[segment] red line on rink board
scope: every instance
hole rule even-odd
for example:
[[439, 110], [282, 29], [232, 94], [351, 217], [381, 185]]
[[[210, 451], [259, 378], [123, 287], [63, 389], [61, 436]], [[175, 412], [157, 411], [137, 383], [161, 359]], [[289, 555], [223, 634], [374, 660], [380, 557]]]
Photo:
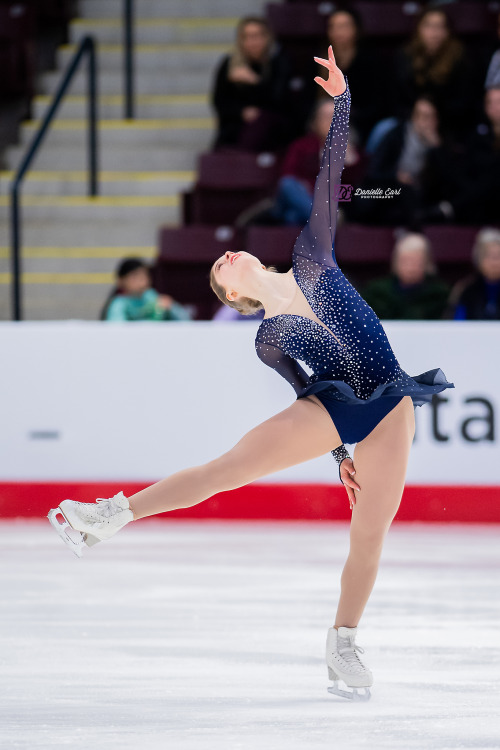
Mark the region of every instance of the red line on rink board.
[[[351, 515], [345, 491], [342, 486], [322, 484], [273, 484], [255, 483], [233, 490], [220, 493], [193, 507], [160, 514], [154, 518], [267, 520], [349, 520]], [[442, 522], [449, 521], [473, 523], [500, 523], [500, 486], [425, 486], [406, 486], [396, 520], [403, 521]], [[67, 482], [0, 482], [0, 518], [31, 517], [42, 517], [66, 498], [84, 502], [94, 502], [96, 498], [109, 498], [121, 490], [128, 497], [156, 481], [149, 482]]]

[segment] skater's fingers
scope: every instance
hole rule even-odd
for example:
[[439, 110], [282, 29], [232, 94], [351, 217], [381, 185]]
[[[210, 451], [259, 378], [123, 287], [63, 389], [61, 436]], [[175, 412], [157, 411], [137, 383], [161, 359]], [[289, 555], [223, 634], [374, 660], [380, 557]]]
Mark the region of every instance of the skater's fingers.
[[335, 65], [336, 65], [336, 63], [332, 47], [332, 45], [330, 45], [328, 51], [329, 61]]
[[314, 80], [317, 83], [323, 88], [326, 90], [327, 81], [324, 79], [320, 77], [315, 77]]
[[356, 499], [354, 491], [352, 488], [345, 485], [346, 491], [348, 496], [349, 502], [351, 509], [352, 509], [354, 504], [356, 503]]
[[358, 484], [355, 480], [353, 480], [351, 476], [347, 475], [342, 475], [342, 480], [345, 485], [357, 490], [361, 490], [360, 486]]
[[331, 67], [331, 62], [322, 58], [316, 57], [314, 57], [314, 60], [324, 67], [329, 68]]

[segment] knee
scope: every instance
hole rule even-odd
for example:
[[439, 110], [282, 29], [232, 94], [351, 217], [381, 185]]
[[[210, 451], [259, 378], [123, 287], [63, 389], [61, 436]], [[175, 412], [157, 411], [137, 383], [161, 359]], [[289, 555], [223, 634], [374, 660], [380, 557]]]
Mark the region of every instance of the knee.
[[359, 558], [367, 561], [378, 560], [382, 551], [383, 545], [390, 523], [382, 525], [374, 525], [369, 528], [363, 529], [357, 529], [351, 530], [350, 547], [350, 552], [355, 554]]

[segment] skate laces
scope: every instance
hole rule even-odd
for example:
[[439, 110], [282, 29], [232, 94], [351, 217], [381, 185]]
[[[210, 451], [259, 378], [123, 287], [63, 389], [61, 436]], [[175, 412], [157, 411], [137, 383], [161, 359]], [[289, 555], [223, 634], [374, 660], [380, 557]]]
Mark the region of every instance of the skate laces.
[[356, 644], [351, 639], [338, 636], [338, 643], [337, 650], [339, 654], [350, 667], [354, 668], [354, 670], [360, 672], [365, 671], [365, 667], [359, 658], [357, 652], [364, 653], [364, 649]]
[[98, 511], [101, 516], [108, 518], [117, 513], [122, 511], [123, 509], [117, 502], [114, 498], [108, 499], [104, 499], [98, 498], [96, 502], [98, 506]]

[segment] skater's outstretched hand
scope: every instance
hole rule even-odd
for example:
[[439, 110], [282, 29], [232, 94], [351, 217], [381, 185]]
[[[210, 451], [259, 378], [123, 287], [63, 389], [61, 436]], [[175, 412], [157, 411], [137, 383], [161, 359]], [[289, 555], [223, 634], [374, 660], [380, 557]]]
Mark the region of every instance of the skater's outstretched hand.
[[328, 60], [314, 56], [314, 60], [327, 69], [329, 73], [327, 81], [320, 76], [315, 77], [314, 81], [318, 83], [331, 97], [338, 96], [346, 90], [346, 84], [343, 72], [337, 67], [333, 51], [331, 44], [328, 49]]
[[359, 490], [362, 489], [353, 478], [354, 473], [355, 475], [355, 470], [353, 462], [351, 458], [347, 457], [340, 463], [340, 478], [346, 489], [348, 495], [351, 511], [356, 501], [356, 497], [353, 489]]

